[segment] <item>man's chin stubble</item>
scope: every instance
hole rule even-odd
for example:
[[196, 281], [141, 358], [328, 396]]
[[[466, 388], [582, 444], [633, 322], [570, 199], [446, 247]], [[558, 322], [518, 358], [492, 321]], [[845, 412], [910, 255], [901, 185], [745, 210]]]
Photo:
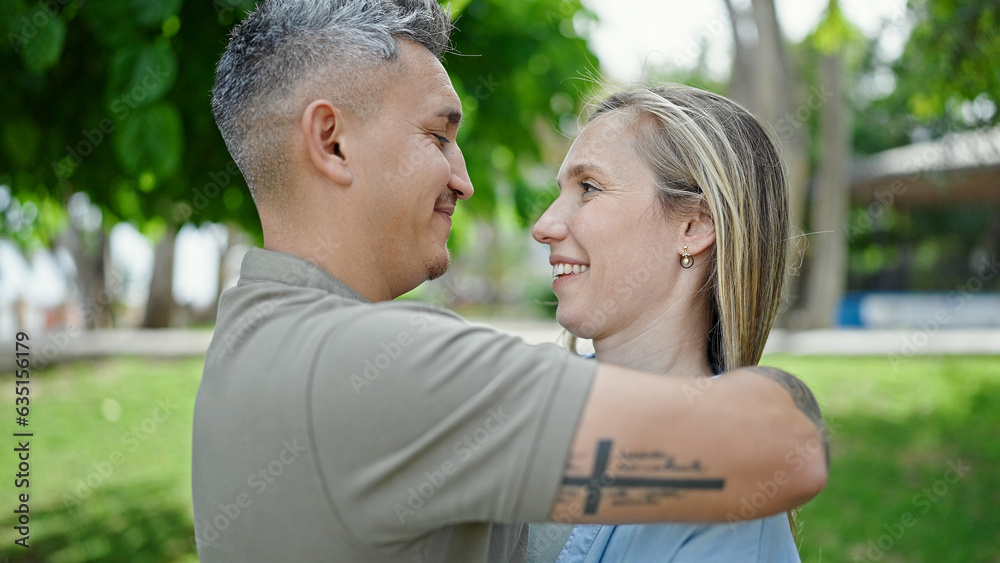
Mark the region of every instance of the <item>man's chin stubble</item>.
[[450, 252], [451, 251], [445, 250], [445, 254], [434, 259], [427, 264], [427, 277], [428, 281], [436, 279], [442, 276], [449, 268], [451, 259]]

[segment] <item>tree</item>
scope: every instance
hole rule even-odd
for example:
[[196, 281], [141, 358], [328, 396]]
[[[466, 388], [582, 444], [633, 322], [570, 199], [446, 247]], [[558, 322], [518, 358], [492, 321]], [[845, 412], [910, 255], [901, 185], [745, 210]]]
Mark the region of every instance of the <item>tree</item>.
[[[138, 3], [121, 0], [94, 3], [60, 0], [32, 3], [22, 0], [5, 0], [0, 25], [7, 39], [0, 53], [0, 68], [8, 79], [7, 100], [0, 112], [3, 127], [0, 172], [19, 198], [53, 207], [64, 205], [74, 193], [84, 192], [103, 210], [105, 234], [119, 221], [131, 221], [156, 242], [185, 221], [234, 220], [249, 227], [257, 220], [252, 208], [243, 204], [245, 187], [221, 143], [208, 106], [214, 63], [223, 47], [228, 25], [235, 21], [236, 7], [228, 4], [166, 0]], [[154, 278], [164, 280], [165, 295], [152, 296], [151, 303], [170, 303], [169, 277], [156, 270]], [[42, 233], [44, 239], [52, 240], [52, 233]]]
[[[912, 29], [901, 56], [894, 60], [885, 60], [872, 53], [865, 61], [862, 71], [870, 83], [875, 76], [892, 87], [875, 95], [857, 95], [854, 110], [861, 118], [854, 120], [854, 147], [859, 153], [870, 154], [919, 141], [936, 139], [951, 133], [993, 126], [1000, 122], [1000, 74], [995, 63], [1000, 52], [1000, 7], [994, 2], [978, 0], [911, 0], [902, 17]], [[875, 217], [868, 205], [852, 210], [850, 277], [854, 288], [942, 290], [963, 287], [972, 276], [989, 288], [999, 287], [994, 278], [980, 269], [982, 256], [992, 256], [1000, 245], [1000, 214], [994, 205], [952, 205], [941, 209], [908, 204], [909, 194], [893, 194], [893, 201], [872, 202], [879, 212]], [[897, 189], [905, 190], [910, 184], [905, 178]], [[942, 175], [930, 181], [943, 182], [950, 178]]]
[[[0, 28], [6, 40], [0, 48], [0, 72], [4, 76], [5, 102], [0, 108], [0, 185], [9, 185], [21, 204], [31, 204], [37, 209], [63, 208], [74, 193], [85, 192], [102, 211], [105, 234], [119, 221], [130, 221], [158, 244], [186, 222], [219, 221], [238, 225], [260, 241], [260, 226], [244, 181], [227, 152], [208, 105], [215, 67], [231, 28], [255, 3], [251, 0], [184, 1], [172, 0], [83, 2], [79, 0], [0, 0]], [[479, 0], [454, 3], [459, 30], [453, 37], [457, 52], [445, 60], [468, 114], [460, 136], [478, 192], [469, 207], [477, 217], [490, 217], [507, 204], [516, 223], [523, 224], [539, 202], [539, 181], [531, 179], [532, 166], [541, 161], [542, 143], [537, 133], [539, 128], [555, 129], [560, 119], [577, 111], [581, 94], [562, 80], [595, 65], [585, 40], [576, 35], [574, 22], [589, 17], [577, 0], [542, 0], [530, 3]], [[39, 244], [51, 245], [60, 229], [67, 223], [40, 219], [18, 230], [31, 233]], [[152, 284], [150, 305], [170, 302], [168, 267], [173, 257], [163, 256], [153, 277], [168, 283]], [[159, 326], [169, 321], [169, 314], [149, 314]], [[456, 220], [456, 241], [469, 225]], [[163, 252], [170, 252], [172, 241], [163, 242]]]
[[[790, 242], [792, 264], [786, 276], [786, 293], [789, 297], [784, 310], [793, 305], [799, 293], [800, 278], [797, 266], [801, 258], [801, 239], [797, 235], [806, 232], [805, 214], [809, 172], [806, 125], [811, 114], [801, 115], [802, 84], [795, 68], [791, 64], [777, 17], [773, 0], [753, 0], [750, 13], [738, 9], [731, 0], [725, 0], [734, 44], [733, 65], [728, 94], [773, 130], [782, 159], [788, 169], [789, 209], [793, 237]], [[785, 320], [779, 316], [779, 324]]]
[[[897, 87], [893, 95], [902, 98], [917, 121], [926, 125], [938, 121], [937, 133], [942, 133], [948, 127], [964, 129], [1000, 122], [996, 106], [1000, 101], [1000, 72], [997, 65], [1000, 54], [1000, 5], [990, 0], [910, 0], [908, 7], [916, 22], [903, 54], [893, 67], [897, 80]], [[977, 102], [986, 109], [973, 108], [972, 115], [963, 114], [962, 104]]]
[[837, 308], [846, 290], [848, 235], [846, 229], [850, 199], [849, 177], [851, 166], [850, 117], [847, 99], [849, 89], [845, 74], [856, 66], [864, 43], [861, 35], [844, 16], [837, 0], [830, 0], [824, 17], [816, 29], [807, 39], [807, 60], [817, 60], [819, 69], [818, 83], [821, 91], [829, 93], [829, 99], [824, 101], [819, 109], [818, 159], [809, 220], [810, 230], [814, 233], [809, 247], [804, 297], [795, 319], [797, 326], [803, 328], [828, 328], [834, 326]]

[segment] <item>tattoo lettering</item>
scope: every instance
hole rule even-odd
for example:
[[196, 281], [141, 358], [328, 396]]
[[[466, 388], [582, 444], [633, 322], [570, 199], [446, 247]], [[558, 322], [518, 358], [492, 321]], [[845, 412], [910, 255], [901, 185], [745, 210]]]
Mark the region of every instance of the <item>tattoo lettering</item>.
[[615, 470], [619, 471], [629, 469], [636, 469], [647, 472], [665, 471], [686, 472], [698, 472], [702, 470], [699, 460], [695, 460], [689, 464], [678, 463], [673, 455], [659, 451], [643, 451], [637, 452], [625, 451], [620, 454], [620, 460], [615, 466]]
[[[682, 489], [721, 490], [726, 482], [722, 478], [684, 478], [622, 477], [608, 471], [613, 447], [613, 440], [600, 440], [598, 444], [592, 475], [584, 477], [564, 477], [562, 485], [583, 487], [586, 491], [585, 514], [596, 514], [604, 489], [616, 489], [612, 492], [611, 501], [615, 504], [651, 504], [664, 497], [676, 496]], [[691, 472], [701, 472], [699, 461], [679, 468], [671, 468], [667, 465], [675, 465], [671, 456], [657, 452], [651, 456], [659, 461], [652, 471]], [[628, 454], [623, 454], [626, 467], [632, 467], [635, 454]], [[629, 489], [647, 489], [644, 495], [637, 496], [630, 494]], [[642, 454], [639, 458], [646, 457], [650, 454]], [[625, 455], [631, 455], [633, 458], [625, 458]]]

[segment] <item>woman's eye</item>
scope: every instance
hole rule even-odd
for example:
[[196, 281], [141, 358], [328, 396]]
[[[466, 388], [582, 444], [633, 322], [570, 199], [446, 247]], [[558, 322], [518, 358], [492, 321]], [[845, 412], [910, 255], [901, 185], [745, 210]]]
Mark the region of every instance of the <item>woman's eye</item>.
[[602, 191], [600, 189], [588, 182], [581, 182], [580, 184], [583, 189], [584, 194], [589, 194], [598, 192]]
[[445, 137], [440, 135], [434, 134], [434, 136], [437, 140], [442, 146], [446, 145], [450, 143], [449, 139]]

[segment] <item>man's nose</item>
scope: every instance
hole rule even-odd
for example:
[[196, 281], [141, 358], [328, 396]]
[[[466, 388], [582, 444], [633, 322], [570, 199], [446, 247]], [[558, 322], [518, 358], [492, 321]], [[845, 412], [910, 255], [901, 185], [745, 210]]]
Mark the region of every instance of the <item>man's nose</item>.
[[449, 159], [451, 163], [451, 177], [447, 186], [456, 193], [458, 199], [468, 199], [474, 194], [474, 188], [468, 173], [464, 157], [459, 147], [456, 145]]

